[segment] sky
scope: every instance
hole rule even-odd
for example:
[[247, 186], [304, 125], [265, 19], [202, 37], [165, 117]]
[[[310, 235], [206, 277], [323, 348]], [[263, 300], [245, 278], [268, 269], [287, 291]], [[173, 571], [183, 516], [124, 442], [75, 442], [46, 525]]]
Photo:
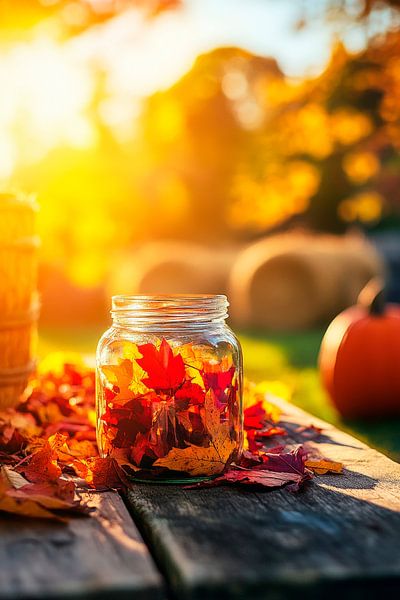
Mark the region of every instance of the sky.
[[[229, 45], [240, 46], [255, 53], [274, 56], [285, 73], [290, 77], [299, 78], [320, 73], [328, 61], [332, 44], [336, 34], [333, 26], [321, 17], [312, 19], [311, 15], [322, 15], [326, 0], [314, 0], [305, 4], [310, 17], [305, 28], [295, 31], [294, 24], [302, 18], [302, 2], [291, 0], [186, 0], [183, 9], [163, 13], [143, 28], [143, 17], [136, 11], [127, 12], [105, 26], [94, 29], [76, 41], [77, 52], [103, 61], [111, 75], [111, 84], [130, 92], [145, 95], [170, 85], [188, 70], [199, 53], [206, 52], [218, 46]], [[365, 31], [362, 24], [341, 32], [349, 48], [353, 50], [361, 49], [365, 41]]]

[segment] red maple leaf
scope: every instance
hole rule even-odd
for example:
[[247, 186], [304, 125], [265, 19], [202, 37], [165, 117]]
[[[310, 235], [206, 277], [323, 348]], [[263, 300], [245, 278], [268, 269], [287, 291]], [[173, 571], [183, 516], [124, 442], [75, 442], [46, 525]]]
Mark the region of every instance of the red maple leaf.
[[265, 444], [262, 440], [266, 439], [267, 440], [273, 436], [278, 436], [286, 435], [286, 430], [281, 427], [275, 426], [271, 426], [266, 429], [260, 431], [256, 429], [249, 429], [246, 433], [250, 452], [255, 452], [261, 449], [261, 448], [265, 448]]
[[122, 406], [114, 408], [108, 407], [101, 417], [108, 427], [116, 427], [117, 431], [115, 438], [113, 440], [113, 446], [119, 448], [128, 447], [132, 445], [138, 433], [145, 433], [150, 429], [152, 422], [152, 413], [151, 402], [154, 401], [152, 396], [149, 398], [146, 396], [139, 397], [129, 401]]
[[202, 374], [203, 379], [206, 389], [212, 389], [214, 393], [217, 400], [221, 403], [226, 404], [228, 399], [226, 394], [226, 390], [232, 385], [232, 381], [235, 373], [235, 367], [233, 366], [226, 371], [211, 371], [213, 372], [203, 371]]
[[256, 403], [244, 409], [244, 430], [257, 429], [262, 429], [265, 427], [265, 423], [267, 419], [267, 414], [263, 406], [262, 399]]
[[189, 381], [185, 381], [182, 387], [179, 388], [175, 393], [175, 405], [178, 410], [187, 410], [190, 404], [191, 406], [197, 405], [204, 404], [205, 396], [205, 392], [199, 384], [193, 383]]
[[185, 379], [185, 367], [181, 354], [174, 355], [172, 349], [166, 340], [163, 338], [159, 349], [153, 344], [149, 343], [138, 346], [138, 349], [143, 357], [135, 360], [147, 374], [149, 376], [142, 380], [147, 387], [157, 392], [162, 391], [171, 395], [182, 385]]

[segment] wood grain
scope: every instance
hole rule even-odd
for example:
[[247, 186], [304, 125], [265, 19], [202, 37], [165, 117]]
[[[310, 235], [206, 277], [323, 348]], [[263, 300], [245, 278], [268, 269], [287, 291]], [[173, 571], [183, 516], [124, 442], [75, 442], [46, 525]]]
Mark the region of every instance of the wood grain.
[[314, 424], [324, 429], [318, 448], [327, 457], [345, 464], [345, 474], [316, 476], [301, 494], [293, 494], [285, 490], [258, 492], [228, 488], [188, 490], [175, 486], [135, 484], [127, 496], [131, 509], [145, 536], [177, 599], [264, 599], [268, 600], [330, 598], [350, 599], [400, 598], [400, 465], [352, 437], [286, 403], [281, 403], [284, 413], [283, 420], [294, 439], [298, 425]]
[[119, 495], [111, 492], [85, 494], [85, 500], [97, 509], [90, 518], [74, 517], [64, 524], [0, 515], [0, 600], [40, 599], [46, 600], [59, 598], [84, 599], [144, 599], [149, 600], [165, 598], [162, 579], [155, 567], [145, 545]]

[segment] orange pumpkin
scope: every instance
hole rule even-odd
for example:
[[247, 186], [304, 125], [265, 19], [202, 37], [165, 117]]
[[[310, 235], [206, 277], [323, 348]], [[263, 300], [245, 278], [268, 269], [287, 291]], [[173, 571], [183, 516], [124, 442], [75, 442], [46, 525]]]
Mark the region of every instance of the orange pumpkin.
[[382, 286], [374, 279], [361, 293], [358, 304], [344, 311], [336, 317], [327, 330], [321, 345], [319, 364], [323, 382], [333, 402], [342, 416], [350, 418], [359, 417], [374, 417], [400, 414], [400, 305], [385, 304]]

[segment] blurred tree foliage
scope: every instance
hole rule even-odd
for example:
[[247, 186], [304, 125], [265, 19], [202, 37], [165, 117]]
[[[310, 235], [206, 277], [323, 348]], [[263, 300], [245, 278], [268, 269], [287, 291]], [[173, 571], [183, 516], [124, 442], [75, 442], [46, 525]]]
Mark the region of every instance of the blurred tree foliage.
[[[285, 77], [274, 59], [258, 57], [238, 48], [221, 48], [199, 57], [191, 70], [171, 88], [148, 99], [129, 139], [122, 139], [103, 117], [104, 73], [100, 72], [87, 117], [94, 132], [94, 143], [79, 149], [61, 145], [29, 164], [18, 165], [15, 176], [17, 183], [37, 192], [43, 209], [40, 214], [44, 261], [56, 266], [79, 284], [92, 285], [102, 280], [113, 261], [113, 252], [155, 237], [195, 239], [209, 243], [248, 239], [295, 225], [336, 232], [355, 226], [371, 227], [400, 214], [400, 34], [393, 31], [372, 40], [364, 51], [352, 55], [339, 42], [333, 50], [330, 62], [322, 75], [296, 83]], [[170, 0], [101, 3], [103, 12], [95, 8], [96, 2], [14, 1], [0, 0], [0, 11], [8, 7], [0, 28], [20, 11], [35, 22], [43, 12], [53, 16], [71, 6], [87, 5], [94, 14], [81, 27], [109, 18], [133, 3], [151, 6], [153, 13], [180, 3]], [[349, 18], [368, 18], [382, 4], [366, 1], [326, 3], [349, 13]]]
[[[384, 216], [400, 212], [399, 146], [400, 142], [400, 37], [393, 33], [373, 44], [364, 52], [352, 56], [340, 43], [334, 49], [330, 63], [321, 76], [298, 84], [285, 79], [274, 60], [255, 56], [235, 48], [218, 49], [199, 58], [191, 71], [172, 88], [149, 99], [143, 116], [140, 146], [151, 159], [147, 169], [141, 169], [142, 194], [159, 214], [175, 200], [174, 223], [169, 219], [152, 226], [155, 235], [178, 235], [184, 237], [249, 237], [293, 224], [301, 224], [321, 230], [340, 231], [356, 223], [372, 227]], [[171, 185], [171, 199], [164, 198]]]
[[139, 8], [144, 10], [150, 18], [165, 10], [176, 8], [181, 4], [181, 0], [0, 0], [0, 32], [15, 37], [16, 32], [24, 34], [31, 28], [47, 19], [57, 18], [60, 32], [67, 36], [75, 35], [93, 26], [106, 21], [130, 8]]
[[[168, 90], [155, 94], [146, 101], [134, 137], [121, 143], [99, 115], [96, 121], [97, 141], [95, 146], [83, 150], [58, 148], [33, 165], [19, 169], [19, 179], [27, 188], [37, 190], [42, 205], [41, 220], [45, 259], [64, 267], [78, 283], [91, 284], [102, 279], [113, 259], [111, 248], [117, 250], [148, 239], [161, 238], [196, 239], [207, 243], [246, 240], [295, 225], [321, 230], [339, 232], [353, 226], [374, 227], [384, 219], [392, 219], [400, 213], [400, 35], [392, 33], [372, 44], [363, 53], [351, 54], [339, 43], [334, 50], [329, 65], [319, 77], [298, 83], [286, 79], [274, 60], [255, 56], [238, 48], [221, 48], [199, 57], [190, 72]], [[102, 97], [93, 100], [92, 112], [96, 114]]]

